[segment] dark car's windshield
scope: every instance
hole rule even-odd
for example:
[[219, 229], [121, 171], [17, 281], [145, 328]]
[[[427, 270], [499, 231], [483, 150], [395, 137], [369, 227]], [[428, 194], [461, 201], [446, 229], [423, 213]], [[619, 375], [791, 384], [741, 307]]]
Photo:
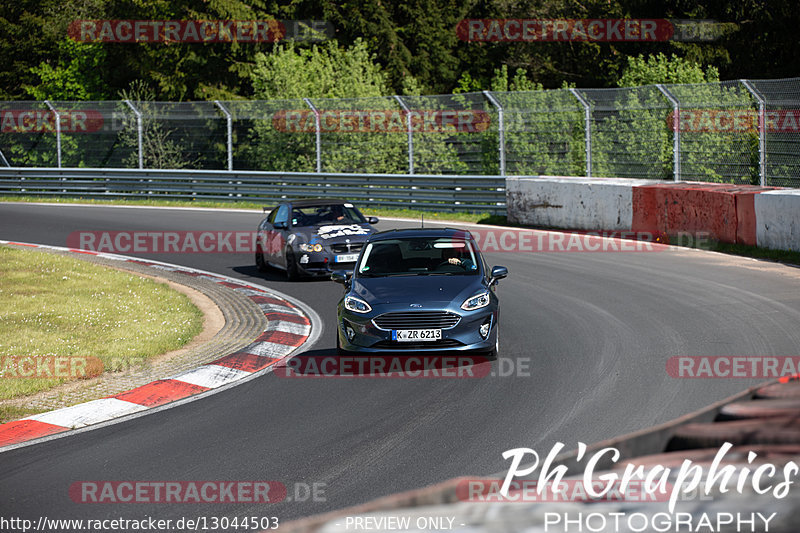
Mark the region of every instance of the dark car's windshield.
[[359, 224], [366, 223], [366, 219], [361, 214], [352, 204], [346, 203], [342, 204], [314, 205], [313, 206], [293, 207], [292, 214], [292, 226], [297, 227], [313, 226], [320, 224], [351, 224], [355, 223]]
[[477, 275], [479, 271], [479, 257], [471, 243], [465, 240], [454, 239], [449, 237], [429, 238], [415, 238], [384, 240], [368, 243], [357, 267], [358, 276], [366, 277], [412, 275]]

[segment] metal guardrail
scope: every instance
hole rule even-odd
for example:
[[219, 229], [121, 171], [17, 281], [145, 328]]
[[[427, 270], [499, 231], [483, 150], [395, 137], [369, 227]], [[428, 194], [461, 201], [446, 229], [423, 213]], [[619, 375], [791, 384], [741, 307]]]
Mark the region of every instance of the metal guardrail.
[[496, 214], [505, 214], [505, 179], [498, 176], [474, 176], [314, 173], [237, 171], [106, 169], [15, 168], [0, 168], [0, 195], [9, 196], [62, 197], [96, 199], [116, 199], [120, 198], [271, 202], [287, 198], [316, 197], [343, 197], [365, 207], [385, 207], [445, 211], [465, 210], [490, 212]]
[[187, 169], [291, 172], [430, 174], [502, 176], [548, 175], [639, 178], [800, 187], [800, 78], [772, 80], [737, 80], [698, 84], [671, 84], [602, 89], [584, 88], [502, 92], [490, 91], [444, 95], [175, 102], [129, 101], [0, 101], [0, 165], [16, 167]]

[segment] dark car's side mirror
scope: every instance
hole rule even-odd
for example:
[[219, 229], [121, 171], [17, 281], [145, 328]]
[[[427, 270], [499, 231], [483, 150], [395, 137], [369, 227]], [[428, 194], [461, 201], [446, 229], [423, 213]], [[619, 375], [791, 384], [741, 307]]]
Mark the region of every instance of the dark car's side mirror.
[[367, 217], [367, 222], [370, 224], [376, 224], [379, 222], [379, 218], [378, 217], [370, 216], [371, 217]]
[[347, 286], [351, 277], [351, 273], [347, 271], [343, 270], [339, 270], [331, 272], [331, 280], [337, 283]]
[[501, 266], [494, 266], [491, 270], [490, 284], [495, 284], [499, 280], [508, 277], [508, 271], [507, 267]]
[[284, 221], [277, 221], [273, 223], [273, 228], [278, 229], [288, 229], [288, 222]]

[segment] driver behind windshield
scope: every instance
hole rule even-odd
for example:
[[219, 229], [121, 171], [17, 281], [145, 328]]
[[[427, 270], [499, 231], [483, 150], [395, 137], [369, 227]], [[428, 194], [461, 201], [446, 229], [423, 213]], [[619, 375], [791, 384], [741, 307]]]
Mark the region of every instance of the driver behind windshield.
[[467, 247], [454, 247], [443, 248], [442, 255], [443, 260], [452, 265], [460, 266], [467, 270], [475, 270], [477, 267], [470, 258], [463, 255], [463, 251], [465, 251]]
[[339, 205], [332, 205], [325, 211], [320, 211], [319, 216], [319, 222], [341, 222], [347, 220], [346, 214], [345, 214], [343, 206]]

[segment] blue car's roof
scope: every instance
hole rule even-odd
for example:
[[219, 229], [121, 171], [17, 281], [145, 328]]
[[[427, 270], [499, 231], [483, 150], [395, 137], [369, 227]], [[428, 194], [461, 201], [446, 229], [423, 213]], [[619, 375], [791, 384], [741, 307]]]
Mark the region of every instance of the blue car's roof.
[[430, 238], [451, 237], [463, 239], [468, 239], [472, 238], [471, 234], [467, 230], [451, 228], [415, 228], [411, 229], [397, 229], [379, 232], [371, 235], [368, 240], [370, 242], [392, 239], [415, 238]]

